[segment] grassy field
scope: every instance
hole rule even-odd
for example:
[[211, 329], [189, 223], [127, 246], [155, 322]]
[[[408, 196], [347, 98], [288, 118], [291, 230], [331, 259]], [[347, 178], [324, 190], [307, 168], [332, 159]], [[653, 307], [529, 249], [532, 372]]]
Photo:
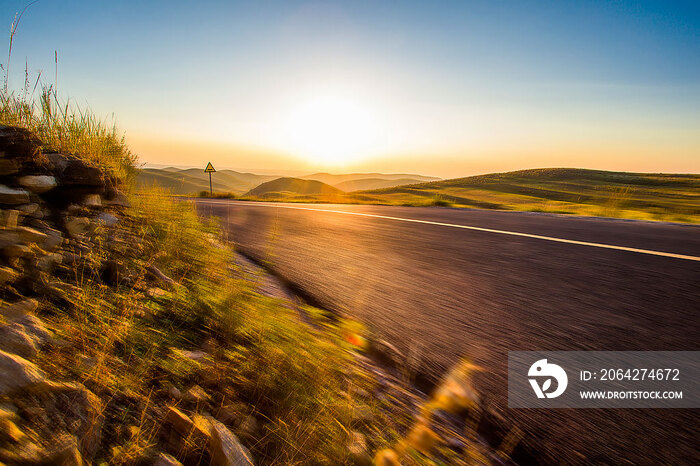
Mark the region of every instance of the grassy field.
[[649, 174], [561, 168], [514, 171], [394, 187], [384, 189], [327, 195], [268, 195], [263, 199], [245, 195], [243, 199], [277, 201], [403, 205], [408, 206], [444, 206], [557, 213], [564, 214], [700, 223], [700, 174]]

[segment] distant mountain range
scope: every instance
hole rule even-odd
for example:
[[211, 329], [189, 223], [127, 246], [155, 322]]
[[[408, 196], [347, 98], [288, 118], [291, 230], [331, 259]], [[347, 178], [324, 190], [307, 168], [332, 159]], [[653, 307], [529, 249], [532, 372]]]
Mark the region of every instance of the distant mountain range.
[[[389, 188], [398, 186], [439, 180], [439, 178], [410, 174], [355, 173], [338, 175], [326, 173], [316, 173], [311, 175], [301, 176], [295, 179], [321, 182], [344, 192]], [[174, 167], [164, 168], [144, 168], [137, 177], [136, 182], [138, 186], [160, 186], [169, 190], [174, 194], [185, 195], [195, 194], [209, 189], [209, 176], [201, 169], [181, 169]], [[215, 192], [242, 195], [264, 183], [278, 179], [290, 180], [292, 178], [275, 175], [247, 173], [230, 170], [220, 170], [212, 175], [212, 187]], [[296, 182], [295, 186], [306, 189], [305, 185]], [[326, 190], [320, 190], [317, 194], [331, 194]], [[287, 186], [292, 186], [292, 182], [287, 181]]]

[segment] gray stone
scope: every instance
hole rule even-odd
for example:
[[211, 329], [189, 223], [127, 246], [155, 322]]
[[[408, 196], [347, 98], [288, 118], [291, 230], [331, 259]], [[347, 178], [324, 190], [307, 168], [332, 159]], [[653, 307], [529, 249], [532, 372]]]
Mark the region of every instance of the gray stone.
[[62, 260], [62, 255], [58, 253], [51, 253], [37, 259], [35, 266], [38, 270], [46, 272], [51, 272], [57, 264], [61, 264]]
[[29, 314], [16, 320], [16, 323], [24, 328], [25, 333], [30, 336], [37, 345], [41, 347], [47, 343], [51, 339], [52, 335], [50, 331], [46, 329], [42, 321], [34, 315]]
[[126, 195], [121, 192], [117, 191], [115, 195], [109, 200], [105, 201], [105, 205], [113, 206], [118, 207], [130, 207], [131, 205]]
[[74, 238], [79, 237], [89, 229], [90, 223], [89, 219], [85, 217], [69, 217], [65, 222], [65, 228], [69, 235]]
[[34, 312], [38, 307], [38, 302], [34, 299], [26, 299], [0, 308], [0, 314], [7, 320], [13, 321], [23, 317], [28, 314]]
[[38, 350], [37, 346], [32, 338], [27, 334], [22, 326], [14, 322], [13, 324], [9, 325], [0, 326], [0, 350], [20, 356], [26, 359], [30, 359], [37, 355]]
[[224, 425], [218, 421], [211, 419], [211, 435], [210, 446], [211, 464], [215, 466], [250, 466], [254, 465], [253, 457], [248, 449], [242, 445], [238, 438]]
[[19, 171], [19, 165], [16, 160], [0, 158], [0, 176], [4, 176], [14, 174]]
[[57, 183], [55, 177], [46, 175], [26, 175], [28, 176], [23, 176], [18, 179], [20, 185], [24, 187], [28, 190], [35, 193], [43, 193], [48, 191], [52, 189], [57, 186]]
[[21, 226], [19, 227], [0, 228], [0, 247], [3, 247], [14, 244], [25, 244], [41, 242], [46, 239], [47, 235], [37, 230], [27, 227]]
[[25, 204], [29, 202], [29, 194], [26, 190], [22, 189], [15, 189], [4, 185], [0, 185], [0, 204], [6, 204], [10, 205]]
[[46, 237], [43, 242], [40, 243], [39, 246], [46, 251], [52, 251], [61, 245], [63, 241], [63, 236], [61, 232], [57, 230], [49, 228], [43, 230], [46, 235]]
[[34, 364], [19, 356], [0, 350], [0, 395], [5, 395], [15, 390], [24, 388], [44, 381], [44, 375]]
[[97, 216], [97, 220], [101, 223], [103, 224], [107, 227], [111, 227], [115, 225], [119, 222], [119, 219], [115, 216], [111, 214], [104, 212]]
[[101, 198], [99, 194], [88, 194], [83, 200], [82, 205], [86, 207], [100, 207], [102, 206], [102, 202]]
[[39, 204], [35, 203], [29, 203], [31, 204], [26, 204], [18, 206], [17, 209], [18, 210], [27, 215], [33, 215], [40, 211], [41, 211]]

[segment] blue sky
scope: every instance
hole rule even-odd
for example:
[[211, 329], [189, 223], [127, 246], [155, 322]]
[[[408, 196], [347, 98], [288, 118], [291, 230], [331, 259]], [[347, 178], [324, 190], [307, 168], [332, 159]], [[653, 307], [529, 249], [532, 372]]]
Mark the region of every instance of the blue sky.
[[[58, 86], [60, 94], [105, 116], [113, 115], [143, 162], [198, 166], [204, 157], [220, 165], [240, 168], [416, 171], [445, 177], [540, 166], [569, 166], [642, 171], [700, 172], [700, 2], [510, 2], [504, 1], [460, 2], [68, 2], [41, 0], [27, 9], [16, 35], [11, 65], [11, 86], [22, 86], [25, 58], [33, 77], [40, 71], [46, 84], [54, 81], [54, 50], [59, 53]], [[8, 24], [26, 2], [5, 1], [0, 8], [0, 18]]]

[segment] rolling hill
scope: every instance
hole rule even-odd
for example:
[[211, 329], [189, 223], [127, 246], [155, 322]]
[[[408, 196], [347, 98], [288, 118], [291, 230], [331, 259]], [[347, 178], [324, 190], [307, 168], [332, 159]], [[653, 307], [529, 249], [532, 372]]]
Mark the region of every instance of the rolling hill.
[[303, 196], [315, 195], [324, 196], [337, 196], [343, 194], [342, 191], [334, 187], [316, 180], [307, 180], [298, 178], [284, 177], [263, 183], [247, 192], [243, 197], [270, 198], [281, 198], [300, 195]]
[[483, 175], [352, 193], [361, 202], [368, 202], [415, 205], [444, 204], [457, 206], [514, 210], [522, 210], [607, 216], [688, 221], [699, 222], [700, 210], [700, 174], [649, 174], [566, 168], [546, 169], [536, 169]]
[[[136, 186], [150, 186], [157, 185], [170, 190], [173, 194], [188, 195], [209, 189], [209, 176], [200, 169], [180, 169], [171, 167], [161, 169], [147, 168], [142, 170], [136, 178]], [[249, 173], [243, 173], [231, 170], [219, 170], [212, 176], [212, 187], [215, 192], [225, 192], [239, 195], [244, 193], [256, 186], [278, 177], [273, 175], [260, 175]]]
[[338, 184], [350, 181], [356, 181], [369, 179], [392, 180], [390, 181], [405, 180], [411, 180], [415, 183], [434, 181], [440, 180], [440, 178], [413, 174], [393, 174], [371, 173], [332, 174], [328, 173], [317, 173], [300, 177], [301, 179], [316, 180], [337, 187]]
[[363, 178], [361, 179], [347, 180], [334, 185], [337, 188], [343, 191], [348, 192], [364, 190], [371, 190], [395, 187], [398, 186], [416, 184], [424, 182], [424, 180], [413, 178], [385, 179], [383, 178]]
[[[157, 185], [170, 190], [173, 194], [184, 195], [190, 195], [209, 190], [209, 176], [200, 169], [196, 168], [184, 169], [173, 167], [163, 168], [144, 168], [136, 179], [137, 186], [150, 186]], [[365, 174], [360, 173], [340, 175], [324, 173], [317, 174], [298, 177], [298, 179], [313, 180], [334, 186], [343, 191], [367, 190], [385, 188], [406, 184], [411, 184], [439, 180], [438, 178], [414, 175], [369, 173]], [[280, 178], [282, 174], [264, 175], [240, 172], [232, 170], [220, 170], [213, 174], [212, 181], [213, 191], [220, 193], [230, 193], [236, 195], [240, 195], [265, 182]]]

